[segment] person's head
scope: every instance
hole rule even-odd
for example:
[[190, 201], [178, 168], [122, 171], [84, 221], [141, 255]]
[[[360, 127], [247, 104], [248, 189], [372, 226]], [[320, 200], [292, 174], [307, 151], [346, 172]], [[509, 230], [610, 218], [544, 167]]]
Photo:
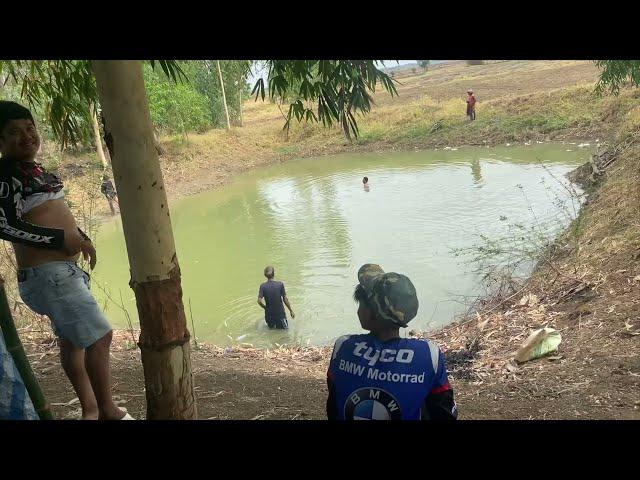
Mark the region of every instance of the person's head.
[[40, 139], [31, 112], [26, 108], [14, 102], [8, 101], [0, 101], [0, 154], [4, 157], [10, 157], [19, 160], [30, 161], [34, 159], [40, 146]]
[[376, 334], [391, 331], [397, 331], [400, 327], [404, 328], [417, 314], [419, 304], [415, 288], [408, 277], [394, 272], [385, 273], [379, 265], [373, 264], [365, 264], [358, 271], [359, 284], [355, 288], [353, 298], [359, 305], [357, 312], [362, 328]]
[[264, 270], [264, 276], [268, 279], [273, 279], [275, 274], [275, 271], [273, 266], [266, 266]]
[[468, 95], [473, 95], [474, 91], [473, 93], [473, 90], [469, 89], [470, 90], [467, 90]]
[[367, 184], [369, 179], [367, 179], [369, 178], [365, 176], [364, 178], [363, 176], [363, 181], [362, 179], [363, 184]]

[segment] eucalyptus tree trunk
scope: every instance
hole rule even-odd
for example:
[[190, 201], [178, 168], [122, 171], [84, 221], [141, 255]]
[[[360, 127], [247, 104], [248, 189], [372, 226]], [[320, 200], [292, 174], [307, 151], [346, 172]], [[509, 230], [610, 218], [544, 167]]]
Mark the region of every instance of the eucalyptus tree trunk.
[[225, 92], [224, 84], [220, 66], [220, 64], [219, 60], [216, 60], [219, 77], [221, 88], [225, 112], [227, 125], [227, 129], [230, 130], [230, 119], [228, 109]]
[[130, 285], [135, 293], [141, 331], [139, 340], [145, 380], [147, 407], [147, 419], [193, 419], [197, 417], [190, 356], [190, 339], [182, 298], [181, 279], [166, 194], [158, 158], [140, 61], [101, 60], [92, 62], [105, 122], [105, 139], [110, 152], [115, 183], [118, 195], [131, 275]]
[[242, 93], [242, 88], [240, 88], [239, 91], [239, 103], [240, 123], [240, 127], [244, 126], [243, 125], [243, 112]]
[[98, 156], [105, 171], [108, 167], [108, 163], [104, 151], [102, 144], [102, 138], [100, 134], [100, 131], [96, 112], [94, 108], [92, 108], [92, 120], [94, 136], [94, 140], [96, 144], [96, 148]]
[[164, 149], [161, 145], [158, 136], [158, 135], [154, 128], [153, 134], [154, 136], [154, 145], [159, 156], [161, 156], [165, 154], [165, 150]]

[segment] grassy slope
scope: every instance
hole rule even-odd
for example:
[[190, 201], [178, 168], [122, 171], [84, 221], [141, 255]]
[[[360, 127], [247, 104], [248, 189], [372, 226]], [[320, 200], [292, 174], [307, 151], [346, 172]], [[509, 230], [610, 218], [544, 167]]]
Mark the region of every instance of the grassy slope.
[[[523, 290], [494, 311], [479, 311], [479, 317], [448, 327], [431, 335], [449, 350], [463, 348], [474, 341], [481, 347], [467, 371], [468, 379], [455, 378], [462, 410], [466, 410], [466, 418], [566, 418], [640, 419], [640, 405], [637, 396], [640, 386], [640, 187], [640, 106], [620, 117], [619, 128], [610, 143], [624, 146], [593, 184], [588, 185], [589, 199], [577, 219], [558, 239], [557, 246], [539, 266]], [[516, 366], [512, 360], [516, 350], [533, 330], [542, 327], [552, 327], [560, 331], [563, 339], [557, 354], [550, 360], [542, 359]], [[536, 295], [536, 300], [522, 306], [521, 300], [530, 294]]]
[[[352, 144], [347, 143], [337, 128], [326, 129], [318, 125], [306, 124], [294, 125], [287, 140], [282, 131], [284, 120], [278, 105], [250, 100], [245, 103], [245, 126], [230, 130], [212, 130], [203, 134], [190, 134], [186, 140], [174, 137], [163, 137], [162, 142], [168, 151], [161, 161], [168, 193], [174, 197], [215, 187], [227, 181], [234, 173], [256, 166], [298, 158], [343, 152], [376, 151], [467, 145], [491, 145], [509, 142], [532, 140], [608, 138], [616, 124], [628, 113], [634, 103], [633, 94], [626, 92], [618, 98], [594, 98], [592, 90], [598, 72], [591, 62], [565, 61], [505, 61], [470, 67], [463, 62], [439, 65], [424, 73], [397, 75], [399, 96], [393, 98], [386, 92], [377, 92], [374, 97], [376, 104], [369, 115], [360, 119], [361, 137]], [[63, 169], [73, 199], [80, 205], [82, 188], [91, 187], [95, 193], [99, 175], [89, 178], [90, 165], [97, 165], [92, 156], [68, 157], [60, 161], [57, 155], [49, 155], [49, 161], [68, 167]], [[469, 125], [465, 116], [465, 90], [474, 87], [479, 101], [477, 121]], [[98, 214], [106, 214], [106, 202], [98, 202]]]

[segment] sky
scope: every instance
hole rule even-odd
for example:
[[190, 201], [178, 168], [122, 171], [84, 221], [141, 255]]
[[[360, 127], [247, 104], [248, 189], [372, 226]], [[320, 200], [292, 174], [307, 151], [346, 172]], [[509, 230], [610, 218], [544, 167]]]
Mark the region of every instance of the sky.
[[[248, 82], [252, 87], [255, 83], [261, 76], [266, 80], [266, 68], [261, 71], [252, 70], [252, 74], [248, 77]], [[417, 60], [398, 60], [396, 64], [396, 60], [384, 60], [386, 67], [394, 67], [400, 65], [404, 65], [417, 62]]]
[[417, 62], [417, 60], [398, 60], [396, 64], [396, 60], [384, 60], [386, 66], [390, 67], [398, 65], [403, 65]]

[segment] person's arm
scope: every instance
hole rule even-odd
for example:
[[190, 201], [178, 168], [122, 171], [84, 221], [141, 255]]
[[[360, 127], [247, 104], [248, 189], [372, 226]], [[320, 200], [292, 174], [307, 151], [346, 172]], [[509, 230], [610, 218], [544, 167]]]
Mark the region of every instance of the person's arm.
[[338, 338], [334, 344], [327, 372], [327, 381], [328, 395], [326, 403], [326, 412], [328, 420], [339, 420], [339, 417], [336, 396], [335, 378], [333, 372], [334, 366], [334, 362], [344, 342], [349, 336], [343, 336]]
[[287, 296], [286, 295], [283, 297], [283, 301], [284, 303], [287, 307], [290, 313], [292, 318], [295, 318], [295, 314], [290, 304]]
[[93, 270], [97, 262], [97, 254], [92, 242], [90, 238], [78, 227], [77, 228], [79, 234], [83, 240], [80, 246], [80, 250], [82, 253], [85, 261], [89, 261], [90, 269]]
[[266, 310], [266, 304], [264, 301], [264, 297], [262, 284], [259, 289], [258, 299], [257, 302], [260, 307]]
[[290, 313], [292, 318], [295, 319], [295, 314], [289, 302], [288, 297], [287, 298], [285, 287], [283, 282], [282, 285], [281, 295], [284, 303], [287, 307]]
[[76, 239], [65, 239], [65, 231], [60, 229], [38, 226], [25, 221], [17, 215], [17, 201], [19, 201], [14, 192], [12, 179], [9, 176], [2, 179], [0, 191], [3, 195], [0, 199], [0, 238], [12, 242], [19, 243], [38, 248], [57, 250], [65, 250], [67, 253], [74, 254], [80, 251], [80, 236]]
[[442, 421], [452, 421], [457, 419], [457, 406], [454, 399], [453, 391], [449, 385], [446, 390], [439, 392], [432, 392], [427, 398], [425, 405], [425, 410], [427, 411], [429, 420]]
[[435, 381], [431, 390], [425, 401], [423, 412], [423, 420], [448, 421], [452, 421], [457, 419], [458, 413], [453, 390], [449, 384], [444, 354], [438, 348], [438, 362]]
[[337, 407], [336, 398], [335, 385], [333, 381], [333, 375], [331, 371], [331, 367], [330, 365], [327, 375], [327, 379], [328, 395], [326, 403], [326, 412], [328, 420], [338, 420], [338, 411]]
[[334, 373], [335, 369], [335, 365], [338, 361], [337, 358], [344, 342], [350, 338], [350, 335], [344, 335], [337, 339], [334, 344], [327, 372], [327, 378], [328, 396], [326, 404], [326, 411], [328, 420], [340, 420], [336, 394], [335, 377]]

